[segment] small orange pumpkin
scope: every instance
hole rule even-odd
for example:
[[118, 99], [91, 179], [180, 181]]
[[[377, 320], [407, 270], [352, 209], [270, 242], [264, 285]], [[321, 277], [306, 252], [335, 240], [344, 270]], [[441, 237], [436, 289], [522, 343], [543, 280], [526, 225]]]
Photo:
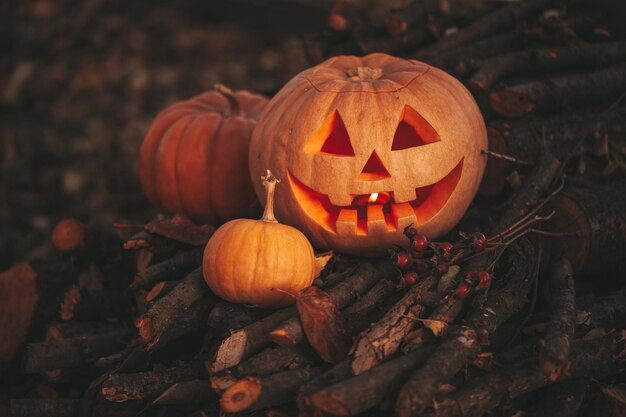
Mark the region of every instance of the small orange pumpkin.
[[169, 106], [155, 118], [145, 137], [140, 150], [138, 171], [142, 188], [150, 201], [160, 208], [169, 212], [183, 214], [198, 223], [220, 224], [232, 218], [257, 216], [260, 210], [247, 169], [247, 156], [251, 134], [260, 113], [267, 103], [267, 98], [244, 91], [233, 92], [222, 85], [216, 85], [215, 90]]
[[302, 289], [311, 285], [316, 273], [316, 262], [312, 246], [304, 235], [295, 228], [278, 223], [274, 216], [273, 209], [274, 193], [277, 180], [268, 169], [266, 176], [262, 177], [267, 196], [265, 211], [261, 220], [239, 219], [229, 221], [216, 230], [205, 248], [203, 258], [203, 272], [205, 280], [214, 293], [228, 301], [268, 308], [276, 308], [288, 305], [295, 301], [294, 295]]
[[[260, 117], [250, 145], [250, 167], [253, 178], [268, 168], [285, 180], [286, 188], [276, 200], [276, 214], [281, 221], [298, 228], [316, 245], [354, 254], [382, 254], [393, 245], [405, 243], [401, 231], [411, 223], [428, 238], [436, 238], [447, 232], [460, 220], [476, 193], [485, 167], [486, 159], [480, 152], [488, 147], [484, 121], [472, 96], [460, 82], [444, 72], [419, 61], [398, 58], [383, 54], [373, 54], [364, 57], [344, 56], [335, 57], [294, 77], [270, 102]], [[257, 195], [263, 190], [255, 184]]]

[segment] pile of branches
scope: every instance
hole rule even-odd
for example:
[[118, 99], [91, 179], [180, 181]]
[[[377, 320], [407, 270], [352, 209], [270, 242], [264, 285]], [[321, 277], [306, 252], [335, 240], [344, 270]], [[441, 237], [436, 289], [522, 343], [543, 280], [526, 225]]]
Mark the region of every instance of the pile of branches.
[[[144, 226], [117, 224], [118, 234], [127, 236], [123, 241], [102, 239], [101, 233], [84, 226], [70, 227], [64, 222], [55, 228], [54, 245], [64, 249], [54, 262], [16, 266], [0, 277], [7, 288], [20, 288], [21, 304], [42, 306], [54, 302], [55, 294], [35, 290], [48, 280], [67, 289], [59, 296], [58, 315], [33, 309], [29, 319], [46, 330], [44, 339], [26, 344], [19, 373], [32, 376], [16, 386], [10, 405], [13, 416], [216, 415], [220, 412], [278, 416], [369, 415], [480, 416], [488, 412], [507, 414], [522, 410], [537, 414], [576, 415], [584, 400], [598, 394], [614, 399], [614, 407], [624, 407], [621, 385], [626, 337], [626, 288], [601, 297], [590, 294], [576, 296], [572, 263], [564, 256], [552, 257], [542, 269], [542, 235], [553, 235], [538, 226], [555, 213], [544, 213], [549, 201], [562, 189], [561, 164], [549, 153], [536, 163], [518, 192], [487, 233], [464, 233], [454, 242], [429, 242], [412, 228], [406, 229], [407, 245], [380, 259], [358, 259], [334, 254], [311, 287], [299, 293], [294, 306], [272, 311], [232, 304], [218, 299], [205, 284], [200, 267], [202, 247], [215, 230], [210, 226], [197, 226], [180, 217], [157, 219]], [[128, 288], [116, 288], [122, 275]], [[542, 307], [540, 292], [550, 293]], [[63, 228], [65, 240], [55, 239]]]
[[339, 4], [328, 19], [334, 32], [324, 49], [327, 55], [356, 46], [362, 54], [376, 40], [376, 49], [418, 58], [447, 69], [462, 79], [478, 100], [489, 126], [489, 165], [477, 200], [457, 230], [446, 241], [430, 242], [408, 227], [406, 245], [379, 259], [358, 259], [337, 254], [331, 257], [312, 287], [297, 295], [295, 305], [273, 312], [220, 301], [205, 284], [200, 267], [202, 250], [215, 228], [194, 225], [180, 217], [157, 219], [145, 225], [118, 224], [115, 230], [98, 230], [70, 219], [58, 225], [50, 248], [0, 274], [0, 362], [12, 416], [210, 416], [226, 413], [275, 416], [294, 415], [451, 416], [512, 415], [521, 410], [533, 416], [609, 415], [625, 405], [623, 354], [626, 341], [626, 288], [618, 275], [626, 266], [624, 156], [623, 131], [626, 49], [624, 42], [611, 40], [600, 16], [577, 9], [574, 0], [566, 10], [547, 0], [532, 0], [483, 6], [464, 16], [474, 19], [445, 36], [438, 30], [438, 15], [447, 24], [456, 17], [439, 9], [444, 2], [423, 0], [390, 12], [388, 34], [361, 22], [362, 11]]

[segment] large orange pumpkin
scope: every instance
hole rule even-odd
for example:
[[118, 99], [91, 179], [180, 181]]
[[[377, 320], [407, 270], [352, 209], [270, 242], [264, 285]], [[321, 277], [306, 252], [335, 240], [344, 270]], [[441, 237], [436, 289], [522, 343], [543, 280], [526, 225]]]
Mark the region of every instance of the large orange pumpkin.
[[[462, 217], [478, 188], [487, 160], [480, 152], [487, 147], [486, 129], [480, 112], [471, 95], [461, 83], [443, 71], [418, 61], [397, 58], [383, 54], [373, 54], [362, 58], [350, 56], [335, 57], [296, 76], [273, 98], [260, 117], [250, 145], [250, 167], [252, 177], [256, 178], [268, 167], [286, 182], [282, 194], [276, 198], [276, 213], [280, 221], [301, 229], [315, 245], [358, 254], [381, 254], [394, 244], [403, 244], [402, 231], [410, 223], [430, 239], [448, 232]], [[263, 189], [255, 184], [257, 195], [262, 197]]]
[[234, 218], [255, 216], [261, 210], [248, 174], [248, 150], [251, 134], [260, 113], [267, 103], [267, 98], [244, 91], [233, 92], [222, 86], [216, 86], [217, 91], [208, 92], [170, 106], [157, 115], [145, 137], [140, 150], [139, 165], [139, 175], [142, 187], [149, 200], [160, 208], [173, 213], [182, 213], [198, 223], [219, 224]]

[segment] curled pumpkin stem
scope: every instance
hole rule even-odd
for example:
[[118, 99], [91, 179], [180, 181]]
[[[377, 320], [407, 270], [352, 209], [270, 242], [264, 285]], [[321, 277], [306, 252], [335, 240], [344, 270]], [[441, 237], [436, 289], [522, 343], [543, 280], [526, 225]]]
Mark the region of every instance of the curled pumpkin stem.
[[237, 116], [241, 115], [240, 105], [238, 100], [234, 93], [231, 89], [224, 85], [220, 83], [216, 83], [214, 86], [214, 90], [218, 92], [224, 96], [227, 100], [229, 104], [229, 111], [228, 115], [233, 116]]
[[274, 215], [274, 195], [276, 183], [280, 182], [271, 172], [268, 168], [267, 175], [261, 177], [264, 186], [266, 191], [266, 203], [263, 215], [261, 219], [262, 221], [274, 223], [278, 223]]

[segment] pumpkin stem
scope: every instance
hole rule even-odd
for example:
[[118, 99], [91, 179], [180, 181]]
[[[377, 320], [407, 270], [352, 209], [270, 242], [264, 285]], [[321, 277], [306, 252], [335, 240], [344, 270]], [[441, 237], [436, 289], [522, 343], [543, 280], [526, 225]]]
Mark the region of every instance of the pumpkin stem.
[[274, 195], [276, 183], [280, 182], [271, 172], [268, 168], [267, 175], [261, 177], [264, 186], [266, 191], [266, 203], [263, 215], [261, 221], [273, 223], [278, 223], [274, 215]]
[[234, 93], [231, 89], [220, 83], [216, 83], [218, 84], [214, 84], [214, 90], [222, 94], [227, 100], [229, 104], [229, 111], [228, 115], [233, 116], [237, 116], [241, 115], [240, 106], [239, 102]]

